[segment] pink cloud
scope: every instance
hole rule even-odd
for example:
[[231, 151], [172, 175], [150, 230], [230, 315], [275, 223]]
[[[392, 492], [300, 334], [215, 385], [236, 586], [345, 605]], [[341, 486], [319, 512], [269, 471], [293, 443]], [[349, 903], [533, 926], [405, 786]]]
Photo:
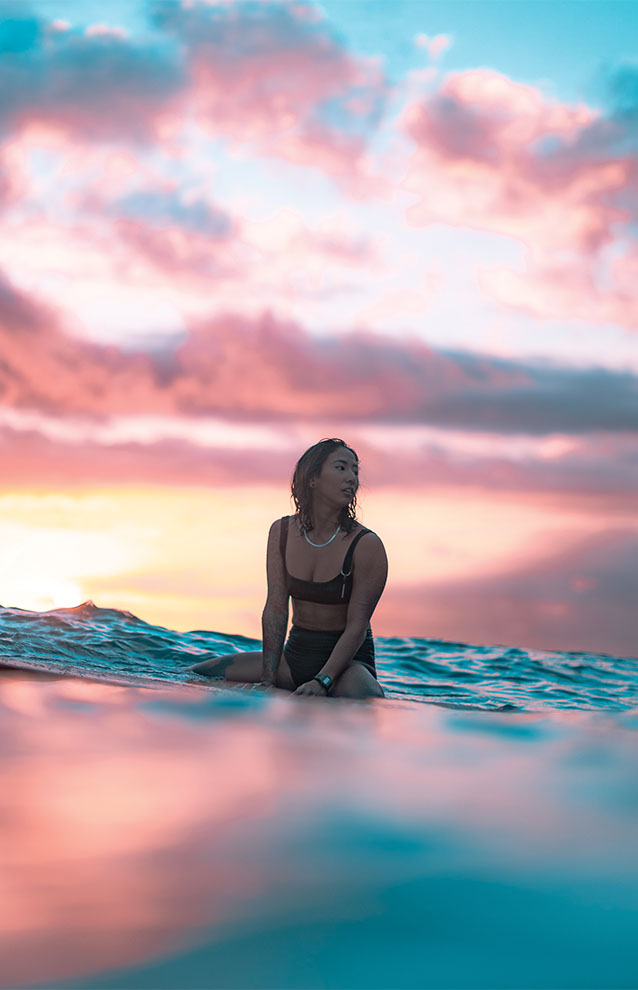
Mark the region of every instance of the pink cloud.
[[423, 33], [418, 33], [414, 40], [416, 46], [426, 51], [432, 60], [437, 60], [443, 53], [449, 49], [452, 43], [452, 39], [450, 35], [440, 34], [431, 37]]
[[[136, 256], [147, 260], [159, 277], [184, 278], [188, 285], [214, 277], [217, 285], [223, 282], [245, 285], [248, 279], [256, 286], [264, 282], [266, 266], [268, 282], [287, 296], [292, 272], [303, 270], [308, 280], [319, 279], [327, 265], [359, 268], [377, 266], [378, 259], [372, 238], [337, 230], [310, 229], [293, 210], [281, 210], [270, 220], [259, 223], [242, 221], [201, 197], [185, 204], [176, 190], [154, 190], [147, 188], [142, 194], [133, 193], [115, 200], [106, 200], [103, 188], [99, 195], [91, 191], [87, 199], [93, 212], [113, 217], [112, 234]], [[300, 285], [297, 291], [313, 293], [311, 288], [303, 289]]]
[[24, 200], [29, 192], [29, 182], [25, 155], [23, 149], [19, 147], [19, 142], [8, 139], [0, 147], [0, 205], [8, 209]]
[[426, 423], [473, 430], [537, 433], [635, 429], [636, 376], [599, 369], [580, 370], [510, 362], [485, 356], [437, 351], [416, 340], [388, 338], [361, 330], [341, 336], [314, 338], [293, 321], [280, 320], [268, 312], [254, 319], [231, 313], [191, 322], [181, 341], [163, 349], [128, 351], [68, 336], [54, 313], [5, 281], [0, 282], [0, 394], [4, 406], [62, 416], [82, 415], [104, 419], [114, 415], [143, 414], [194, 417], [221, 415], [238, 420], [345, 420], [351, 422]]
[[47, 327], [51, 326], [55, 320], [55, 313], [43, 303], [18, 290], [0, 273], [0, 330], [8, 350], [15, 335], [20, 334], [24, 336], [31, 333], [41, 335], [38, 339], [42, 340]]
[[0, 96], [0, 123], [14, 132], [36, 122], [54, 126], [76, 140], [121, 142], [136, 146], [177, 136], [187, 116], [206, 132], [240, 145], [251, 144], [258, 152], [324, 171], [348, 182], [355, 197], [390, 191], [386, 181], [374, 175], [365, 160], [367, 143], [380, 118], [390, 89], [378, 58], [350, 54], [324, 19], [296, 5], [239, 3], [226, 4], [152, 4], [149, 11], [155, 28], [175, 43], [151, 46], [129, 38], [119, 29], [97, 24], [80, 33], [57, 22], [47, 23], [27, 14], [14, 22], [17, 44], [15, 56], [6, 68], [4, 94]]
[[191, 81], [189, 101], [195, 118], [204, 131], [256, 147], [260, 152], [346, 178], [357, 175], [357, 182], [350, 187], [354, 195], [386, 189], [385, 181], [371, 176], [362, 161], [369, 135], [378, 123], [390, 88], [377, 58], [352, 55], [346, 50], [318, 11], [310, 18], [301, 6], [281, 4], [258, 5], [240, 2], [229, 4], [180, 6], [155, 3], [152, 8], [155, 24], [184, 44]]
[[2, 475], [0, 489], [15, 490], [26, 484], [30, 490], [50, 491], [52, 487], [81, 488], [96, 484], [107, 487], [120, 484], [169, 485], [177, 483], [184, 486], [234, 486], [240, 484], [280, 483], [290, 475], [294, 460], [289, 453], [254, 448], [249, 450], [210, 449], [180, 440], [165, 440], [152, 443], [137, 443], [53, 442], [35, 430], [14, 430], [0, 428], [0, 449], [2, 453]]
[[[237, 444], [198, 440], [197, 430], [184, 418], [182, 436], [163, 434], [162, 426], [147, 427], [144, 439], [126, 429], [126, 420], [104, 433], [96, 426], [92, 434], [88, 421], [69, 420], [61, 431], [58, 419], [21, 424], [17, 416], [13, 425], [0, 426], [0, 446], [2, 450], [2, 485], [8, 488], [101, 485], [128, 483], [172, 485], [177, 479], [184, 486], [286, 485], [294, 464], [307, 442], [299, 436], [295, 420], [280, 426], [276, 444], [265, 437]], [[441, 441], [407, 451], [386, 438], [372, 442], [369, 427], [362, 432], [359, 424], [326, 419], [317, 423], [314, 440], [324, 435], [338, 435], [354, 446], [361, 460], [362, 493], [386, 490], [409, 491], [484, 491], [544, 500], [559, 507], [601, 515], [631, 514], [638, 490], [638, 443], [635, 437], [616, 435], [604, 438], [599, 435], [580, 437], [561, 455], [548, 458], [540, 451], [525, 456], [460, 453]], [[313, 442], [311, 425], [305, 423], [303, 432], [308, 444]], [[228, 419], [229, 439], [236, 421]]]
[[152, 267], [153, 273], [160, 282], [163, 277], [174, 279], [185, 279], [186, 285], [213, 278], [217, 281], [239, 279], [247, 274], [231, 232], [215, 235], [208, 231], [193, 231], [175, 221], [171, 223], [153, 225], [134, 218], [119, 217], [113, 220], [110, 233], [129, 253], [131, 258], [142, 258]]
[[378, 635], [410, 635], [489, 645], [506, 645], [543, 650], [559, 650], [609, 653], [618, 656], [636, 657], [635, 562], [638, 551], [638, 535], [635, 530], [610, 529], [585, 541], [544, 548], [544, 556], [534, 562], [522, 561], [519, 569], [491, 577], [483, 575], [459, 581], [428, 582], [416, 587], [390, 583], [380, 604], [375, 629]]
[[638, 329], [638, 249], [631, 245], [609, 263], [607, 277], [601, 276], [600, 266], [587, 260], [549, 258], [532, 261], [527, 272], [523, 274], [504, 268], [483, 269], [479, 276], [482, 287], [504, 306], [547, 319], [581, 320], [586, 323], [617, 324], [628, 329]]
[[171, 101], [186, 88], [186, 76], [177, 59], [163, 48], [136, 44], [114, 31], [91, 31], [84, 33], [68, 28], [64, 22], [54, 21], [52, 25], [26, 12], [23, 16], [13, 18], [6, 30], [13, 37], [12, 58], [3, 68], [3, 87], [0, 96], [0, 121], [5, 129], [14, 132], [33, 122], [49, 124], [69, 135], [90, 140], [117, 140], [136, 144], [153, 140], [158, 116], [174, 105]]
[[524, 242], [529, 249], [526, 275], [503, 271], [483, 273], [484, 285], [505, 305], [525, 308], [545, 316], [575, 315], [597, 322], [615, 322], [637, 327], [635, 283], [628, 273], [635, 266], [632, 250], [604, 276], [604, 253], [638, 217], [630, 192], [638, 180], [638, 164], [622, 145], [630, 125], [621, 117], [606, 118], [585, 106], [569, 106], [547, 97], [537, 88], [515, 82], [488, 68], [450, 74], [436, 92], [405, 107], [400, 124], [415, 146], [401, 188], [417, 194], [420, 200], [407, 210], [407, 220], [416, 227], [441, 221], [505, 234]]
[[[425, 444], [413, 451], [398, 448], [388, 439], [385, 445], [358, 438], [355, 424], [348, 435], [361, 460], [363, 482], [373, 490], [383, 487], [413, 487], [423, 490], [442, 488], [463, 490], [467, 489], [519, 493], [532, 497], [544, 495], [555, 496], [559, 501], [566, 496], [574, 500], [580, 499], [592, 509], [629, 511], [638, 491], [638, 437], [626, 434], [594, 434], [570, 439], [561, 452], [551, 456], [541, 448], [524, 456], [489, 450], [489, 439], [483, 453], [461, 452], [445, 445], [445, 440]], [[560, 441], [556, 437], [554, 443], [560, 449]]]
[[122, 27], [116, 26], [110, 26], [104, 23], [96, 23], [88, 26], [85, 30], [85, 35], [88, 37], [105, 36], [110, 36], [125, 40], [128, 36], [128, 34]]

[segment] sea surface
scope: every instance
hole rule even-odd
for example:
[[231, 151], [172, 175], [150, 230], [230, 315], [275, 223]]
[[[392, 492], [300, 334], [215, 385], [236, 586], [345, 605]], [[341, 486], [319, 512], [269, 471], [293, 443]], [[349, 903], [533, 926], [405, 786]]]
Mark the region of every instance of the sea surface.
[[251, 685], [230, 685], [191, 674], [187, 667], [209, 656], [260, 648], [259, 641], [203, 630], [180, 632], [148, 624], [130, 613], [85, 604], [42, 613], [0, 607], [0, 871], [1, 882], [0, 987], [54, 988], [557, 988], [638, 988], [638, 660], [595, 654], [550, 652], [409, 638], [376, 638], [378, 676], [387, 698], [362, 701], [297, 697]]

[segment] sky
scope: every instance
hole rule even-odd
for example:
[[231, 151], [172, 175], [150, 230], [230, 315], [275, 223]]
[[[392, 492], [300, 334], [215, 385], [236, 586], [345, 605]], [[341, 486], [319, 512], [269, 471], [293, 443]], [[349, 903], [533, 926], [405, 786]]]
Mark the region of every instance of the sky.
[[272, 520], [291, 511], [290, 477], [300, 453], [323, 437], [342, 436], [361, 458], [360, 520], [382, 537], [389, 557], [389, 582], [371, 623], [376, 634], [635, 656], [638, 454], [638, 61], [631, 43], [638, 2], [537, 2], [188, 2], [0, 2], [0, 604], [38, 611], [93, 601], [178, 630], [207, 629], [259, 638], [265, 591], [265, 540]]

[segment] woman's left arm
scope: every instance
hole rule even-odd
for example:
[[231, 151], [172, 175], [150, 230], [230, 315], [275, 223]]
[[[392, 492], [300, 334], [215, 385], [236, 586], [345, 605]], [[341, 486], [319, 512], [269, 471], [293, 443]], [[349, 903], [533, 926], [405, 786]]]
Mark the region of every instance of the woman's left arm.
[[385, 587], [388, 571], [388, 563], [384, 545], [376, 533], [370, 532], [361, 538], [355, 550], [356, 563], [354, 567], [352, 593], [348, 607], [346, 627], [320, 673], [329, 675], [334, 681], [338, 678], [364, 641], [371, 617]]

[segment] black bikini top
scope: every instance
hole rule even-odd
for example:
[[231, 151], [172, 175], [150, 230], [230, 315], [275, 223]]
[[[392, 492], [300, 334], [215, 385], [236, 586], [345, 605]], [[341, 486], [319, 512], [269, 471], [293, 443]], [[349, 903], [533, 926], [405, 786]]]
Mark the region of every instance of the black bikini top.
[[325, 604], [342, 605], [349, 602], [351, 595], [353, 579], [353, 555], [357, 542], [367, 533], [372, 531], [364, 527], [355, 537], [349, 546], [340, 573], [335, 578], [324, 582], [305, 581], [295, 577], [287, 571], [285, 555], [288, 531], [289, 517], [285, 516], [281, 519], [280, 538], [280, 549], [282, 557], [288, 593], [293, 598], [299, 600]]

